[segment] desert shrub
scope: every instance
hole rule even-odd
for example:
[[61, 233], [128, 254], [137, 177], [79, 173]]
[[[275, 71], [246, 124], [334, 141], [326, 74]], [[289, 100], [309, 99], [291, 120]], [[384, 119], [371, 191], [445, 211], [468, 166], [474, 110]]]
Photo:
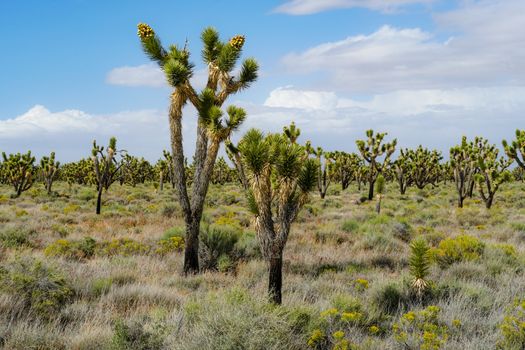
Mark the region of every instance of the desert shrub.
[[67, 227], [63, 225], [55, 224], [54, 223], [51, 227], [51, 229], [53, 232], [53, 233], [57, 234], [62, 238], [63, 238], [67, 237], [70, 233]]
[[67, 215], [78, 211], [80, 210], [80, 206], [76, 204], [69, 204], [65, 206], [63, 210], [63, 213]]
[[412, 234], [412, 228], [408, 222], [408, 221], [404, 219], [400, 219], [399, 221], [393, 223], [392, 228], [393, 236], [405, 242], [409, 242], [411, 240]]
[[11, 248], [25, 246], [29, 247], [32, 246], [30, 238], [35, 234], [34, 230], [28, 228], [13, 226], [15, 227], [7, 227], [0, 231], [0, 247]]
[[239, 237], [238, 241], [236, 243], [234, 248], [235, 254], [237, 258], [246, 259], [260, 258], [261, 254], [259, 246], [256, 237], [255, 233], [252, 231], [244, 231]]
[[174, 216], [178, 208], [176, 204], [172, 203], [165, 203], [161, 208], [161, 215], [169, 218]]
[[375, 288], [372, 293], [372, 300], [373, 304], [376, 308], [382, 312], [389, 314], [394, 314], [400, 309], [404, 307], [407, 303], [407, 299], [405, 294], [403, 290], [399, 284], [393, 283], [389, 283]]
[[121, 238], [119, 239], [114, 239], [110, 241], [105, 241], [101, 242], [99, 250], [101, 255], [107, 256], [118, 255], [128, 256], [133, 255], [146, 254], [150, 251], [151, 247], [143, 243], [134, 240], [129, 238]]
[[392, 329], [395, 340], [403, 347], [409, 349], [434, 350], [441, 349], [445, 344], [451, 331], [447, 325], [439, 319], [440, 308], [436, 306], [429, 306], [423, 310], [417, 311], [410, 311], [404, 314], [399, 321], [393, 324]]
[[146, 316], [141, 318], [129, 321], [118, 320], [114, 326], [114, 335], [112, 341], [112, 349], [119, 350], [135, 349], [140, 350], [154, 350], [163, 348], [166, 329], [161, 322], [152, 324]]
[[113, 279], [111, 278], [99, 278], [92, 281], [91, 290], [92, 294], [97, 297], [107, 293], [110, 289], [113, 284]]
[[355, 233], [359, 229], [360, 223], [355, 220], [350, 219], [343, 222], [341, 228], [344, 232], [351, 233]]
[[201, 237], [202, 247], [201, 253], [203, 262], [203, 267], [213, 269], [217, 267], [217, 261], [220, 256], [225, 255], [230, 255], [233, 251], [235, 245], [239, 239], [241, 233], [237, 227], [226, 225], [210, 225], [203, 228], [200, 237]]
[[179, 237], [183, 239], [184, 239], [185, 235], [185, 228], [176, 226], [166, 230], [161, 238], [161, 240], [168, 240], [174, 237]]
[[175, 252], [181, 251], [184, 247], [184, 237], [178, 236], [179, 235], [174, 235], [168, 238], [162, 238], [157, 242], [157, 246], [154, 252], [159, 255], [165, 255], [170, 253]]
[[441, 241], [436, 249], [432, 249], [432, 256], [441, 267], [446, 267], [456, 262], [475, 260], [480, 258], [483, 253], [485, 246], [485, 244], [477, 238], [469, 235], [461, 235], [454, 238], [448, 238]]
[[71, 299], [73, 292], [63, 275], [52, 268], [46, 265], [42, 261], [31, 259], [19, 259], [9, 264], [0, 266], [0, 291], [10, 294], [16, 297], [21, 304], [21, 310], [18, 312], [31, 312], [43, 318], [52, 318], [56, 313], [60, 309]]
[[78, 260], [92, 257], [95, 253], [97, 245], [96, 240], [90, 237], [86, 237], [82, 240], [78, 241], [72, 241], [64, 239], [60, 239], [49, 245], [44, 249], [44, 254], [47, 256], [61, 257]]
[[77, 198], [79, 199], [87, 202], [92, 200], [96, 198], [96, 193], [94, 189], [88, 187], [84, 187], [78, 191]]
[[507, 307], [503, 321], [501, 322], [499, 326], [502, 338], [498, 344], [500, 349], [519, 350], [525, 348], [525, 299], [516, 299], [511, 305]]
[[233, 270], [234, 266], [235, 266], [233, 261], [230, 257], [230, 256], [223, 254], [218, 258], [217, 263], [217, 268], [219, 272], [228, 272], [232, 270]]

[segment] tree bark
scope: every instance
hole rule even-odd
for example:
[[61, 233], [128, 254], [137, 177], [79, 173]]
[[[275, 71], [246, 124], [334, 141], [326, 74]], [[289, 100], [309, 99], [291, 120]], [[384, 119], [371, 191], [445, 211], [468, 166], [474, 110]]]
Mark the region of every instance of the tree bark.
[[198, 256], [199, 248], [199, 238], [200, 222], [200, 218], [194, 218], [194, 221], [187, 226], [186, 239], [185, 245], [184, 260], [184, 266], [183, 268], [184, 274], [195, 274], [199, 272], [199, 254]]
[[461, 196], [459, 196], [458, 201], [458, 208], [463, 208], [463, 204], [464, 198]]
[[98, 191], [97, 202], [96, 209], [96, 213], [97, 215], [101, 213], [101, 205], [102, 191], [103, 189], [101, 185]]
[[368, 200], [372, 200], [373, 199], [374, 191], [374, 186], [375, 182], [370, 182], [369, 185], [369, 187]]
[[277, 255], [270, 258], [269, 265], [269, 284], [268, 291], [271, 302], [280, 305], [282, 302], [282, 263], [283, 265], [282, 251], [277, 254]]

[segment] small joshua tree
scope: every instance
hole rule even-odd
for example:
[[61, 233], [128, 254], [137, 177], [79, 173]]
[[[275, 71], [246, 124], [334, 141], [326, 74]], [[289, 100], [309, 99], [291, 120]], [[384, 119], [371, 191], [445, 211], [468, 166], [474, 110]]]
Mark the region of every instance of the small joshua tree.
[[479, 172], [474, 175], [474, 178], [479, 188], [481, 197], [485, 203], [487, 209], [490, 209], [493, 203], [495, 194], [502, 183], [510, 181], [512, 177], [511, 173], [507, 169], [513, 161], [513, 159], [506, 159], [503, 157], [498, 158], [499, 151], [495, 145], [489, 145], [487, 140], [482, 138], [476, 138], [477, 161]]
[[240, 159], [244, 166], [251, 189], [248, 196], [250, 208], [255, 217], [255, 224], [258, 240], [262, 254], [268, 264], [269, 274], [269, 296], [274, 303], [280, 304], [282, 300], [282, 273], [283, 251], [287, 241], [292, 222], [296, 219], [300, 209], [306, 203], [309, 193], [316, 185], [318, 168], [314, 159], [309, 159], [304, 147], [292, 142], [288, 137], [282, 134], [273, 134], [265, 135], [256, 129], [252, 129], [246, 133], [239, 143], [239, 149]]
[[163, 159], [159, 159], [156, 164], [155, 167], [155, 171], [157, 172], [159, 181], [159, 191], [163, 191], [165, 178], [168, 177], [169, 179], [168, 166], [167, 161]]
[[377, 214], [380, 214], [381, 207], [381, 203], [385, 189], [385, 179], [383, 175], [379, 174], [376, 181], [376, 189], [377, 197], [376, 210]]
[[399, 186], [400, 194], [405, 195], [407, 188], [411, 185], [413, 181], [411, 175], [411, 167], [409, 158], [408, 154], [409, 150], [405, 150], [401, 149], [400, 152], [400, 156], [393, 162], [392, 167], [395, 173], [395, 177], [397, 181]]
[[[384, 138], [388, 133], [378, 133], [374, 135], [374, 130], [367, 130], [366, 132], [367, 140], [357, 140], [356, 143], [361, 154], [365, 161], [369, 164], [367, 177], [369, 188], [368, 199], [372, 201], [374, 193], [374, 185], [379, 174], [384, 172], [389, 163], [389, 159], [394, 152], [397, 144], [397, 139], [395, 139], [390, 143], [382, 143]], [[382, 164], [378, 158], [383, 155], [385, 155]]]
[[45, 156], [41, 158], [40, 165], [42, 175], [47, 193], [50, 194], [52, 193], [52, 185], [57, 175], [58, 170], [61, 162], [55, 161], [55, 152], [51, 152], [50, 156], [48, 157]]
[[519, 166], [523, 169], [525, 169], [525, 130], [521, 130], [517, 129], [516, 132], [516, 139], [509, 144], [508, 144], [506, 140], [503, 140], [503, 144], [505, 152], [508, 157], [516, 161]]
[[[208, 69], [208, 78], [206, 86], [199, 95], [190, 82], [195, 67], [190, 61], [190, 54], [186, 46], [182, 48], [172, 45], [166, 50], [155, 32], [149, 25], [142, 23], [138, 26], [138, 34], [145, 53], [158, 64], [165, 74], [167, 81], [172, 89], [169, 119], [175, 183], [177, 188], [177, 195], [182, 209], [186, 227], [184, 262], [184, 273], [197, 273], [199, 269], [198, 257], [200, 224], [206, 195], [220, 145], [230, 138], [231, 133], [238, 128], [245, 118], [246, 114], [242, 109], [232, 106], [227, 109], [229, 119], [224, 120], [221, 107], [229, 96], [248, 87], [257, 79], [258, 65], [254, 59], [250, 58], [243, 61], [239, 75], [235, 78], [232, 73], [241, 55], [245, 40], [244, 36], [238, 35], [227, 41], [221, 41], [216, 30], [208, 27], [202, 32], [201, 37], [203, 43], [202, 58]], [[191, 198], [188, 192], [182, 138], [182, 121], [183, 107], [189, 100], [198, 112], [197, 137], [193, 165], [195, 170], [193, 177]]]
[[104, 155], [104, 146], [98, 146], [93, 140], [92, 158], [96, 177], [98, 194], [97, 197], [96, 214], [101, 214], [101, 202], [103, 190], [108, 190], [111, 185], [117, 180], [117, 175], [124, 162], [117, 162], [116, 158], [116, 154], [123, 151], [116, 151], [116, 138], [112, 137]]
[[25, 154], [18, 153], [7, 156], [5, 152], [2, 153], [3, 159], [2, 170], [7, 182], [11, 184], [14, 188], [15, 192], [14, 196], [18, 197], [25, 191], [31, 188], [33, 184], [35, 173], [35, 165], [34, 167], [35, 157], [31, 155], [31, 151], [29, 151]]
[[[315, 156], [317, 161], [318, 171], [317, 182], [317, 186], [321, 199], [325, 198], [327, 190], [330, 184], [331, 180], [329, 172], [329, 168], [331, 164], [332, 158], [332, 154], [328, 152], [323, 151], [321, 147], [314, 149], [309, 141], [306, 144], [306, 149], [307, 153]], [[292, 138], [288, 135], [291, 128], [285, 129], [284, 132], [293, 144], [296, 138]], [[295, 128], [293, 124], [291, 125]]]
[[422, 189], [427, 185], [436, 186], [436, 182], [439, 180], [440, 170], [440, 161], [442, 160], [442, 156], [440, 152], [436, 150], [429, 150], [420, 146], [414, 150], [407, 150], [409, 160], [411, 177], [417, 188]]
[[454, 179], [456, 188], [458, 195], [458, 207], [462, 209], [464, 200], [469, 193], [470, 189], [474, 182], [474, 178], [477, 168], [476, 154], [473, 143], [468, 143], [466, 136], [463, 136], [461, 144], [451, 148], [450, 151], [450, 164], [454, 172]]
[[430, 250], [426, 242], [423, 238], [418, 238], [411, 242], [410, 246], [411, 254], [409, 260], [409, 267], [412, 278], [412, 287], [420, 300], [430, 285], [430, 284], [427, 278], [429, 269], [431, 264]]
[[353, 179], [357, 180], [355, 178], [355, 174], [358, 167], [362, 166], [362, 160], [357, 154], [353, 153], [348, 153], [340, 151], [334, 151], [333, 154], [333, 174], [337, 177], [341, 184], [342, 190], [347, 189]]

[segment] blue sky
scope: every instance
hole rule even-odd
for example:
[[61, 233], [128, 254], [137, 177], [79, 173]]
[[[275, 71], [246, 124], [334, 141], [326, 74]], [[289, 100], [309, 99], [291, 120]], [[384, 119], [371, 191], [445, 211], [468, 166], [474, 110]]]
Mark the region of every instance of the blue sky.
[[[304, 137], [329, 149], [355, 150], [354, 142], [368, 127], [388, 132], [404, 147], [416, 146], [420, 143], [446, 151], [463, 134], [481, 134], [498, 144], [524, 122], [521, 112], [525, 106], [524, 43], [525, 3], [521, 0], [462, 1], [428, 0], [372, 0], [172, 1], [140, 1], [34, 0], [0, 2], [0, 48], [0, 150], [11, 152], [33, 149], [39, 155], [55, 150], [60, 159], [71, 160], [89, 155], [89, 140], [96, 138], [102, 141], [115, 134], [122, 147], [155, 160], [168, 145], [167, 110], [169, 90], [162, 82], [162, 76], [142, 53], [136, 33], [136, 23], [148, 22], [166, 43], [183, 43], [187, 38], [197, 67], [196, 82], [204, 73], [200, 58], [199, 32], [206, 26], [215, 26], [225, 39], [241, 32], [246, 35], [245, 56], [255, 56], [261, 64], [261, 78], [249, 90], [231, 98], [229, 102], [241, 105], [250, 112], [246, 128], [254, 126], [274, 132], [293, 119], [302, 128]], [[192, 148], [194, 114], [189, 108], [185, 123], [187, 150]]]

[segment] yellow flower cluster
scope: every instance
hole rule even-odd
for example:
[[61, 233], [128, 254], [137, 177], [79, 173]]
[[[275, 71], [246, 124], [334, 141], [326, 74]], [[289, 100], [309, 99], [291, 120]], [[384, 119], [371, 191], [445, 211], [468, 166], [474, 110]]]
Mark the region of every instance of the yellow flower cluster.
[[155, 33], [154, 32], [152, 28], [147, 24], [143, 23], [139, 23], [137, 26], [138, 30], [138, 36], [142, 39], [153, 37]]
[[354, 281], [355, 288], [360, 291], [362, 291], [369, 288], [369, 282], [368, 280], [359, 278]]
[[229, 44], [233, 47], [239, 50], [243, 47], [245, 41], [245, 37], [241, 35], [237, 35], [230, 39]]

